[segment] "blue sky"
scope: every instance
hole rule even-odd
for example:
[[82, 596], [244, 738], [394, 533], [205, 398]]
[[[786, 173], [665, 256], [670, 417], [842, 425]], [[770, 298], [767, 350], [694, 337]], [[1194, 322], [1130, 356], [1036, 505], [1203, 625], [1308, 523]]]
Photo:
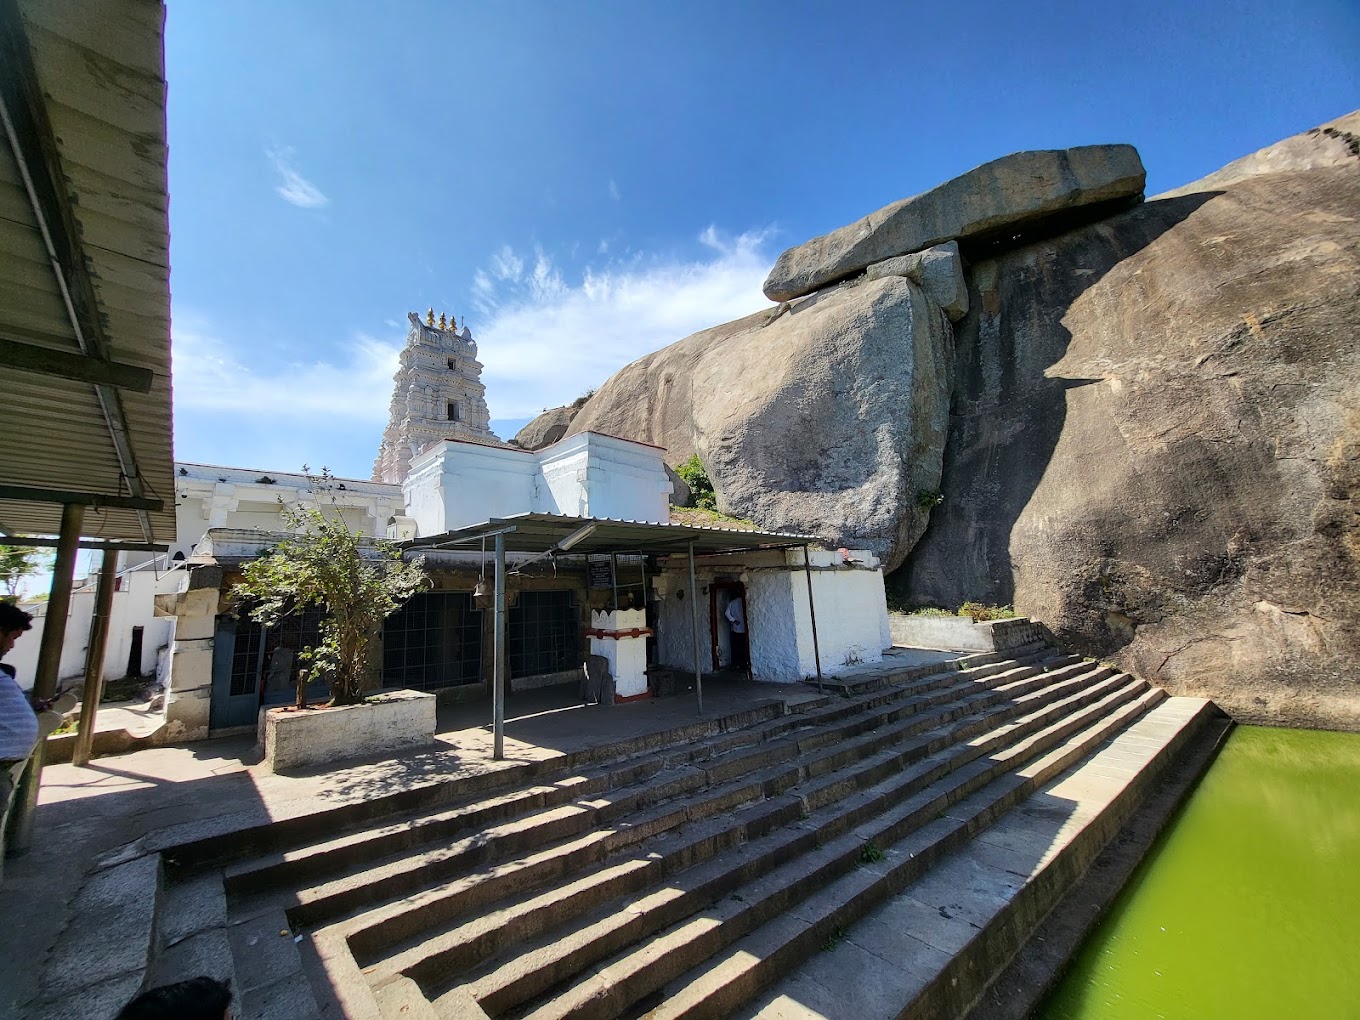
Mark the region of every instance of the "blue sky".
[[1360, 107], [1360, 8], [1348, 2], [1123, 3], [1115, 15], [1094, 3], [897, 4], [645, 2], [283, 2], [171, 0], [167, 21], [176, 457], [281, 471], [325, 464], [341, 475], [368, 477], [382, 430], [407, 311], [433, 308], [466, 317], [479, 344], [493, 425], [506, 438], [539, 409], [569, 401], [631, 360], [692, 332], [761, 308], [763, 277], [781, 250], [1013, 150], [1130, 141], [1142, 152], [1151, 195], [1205, 175], [1236, 157]]

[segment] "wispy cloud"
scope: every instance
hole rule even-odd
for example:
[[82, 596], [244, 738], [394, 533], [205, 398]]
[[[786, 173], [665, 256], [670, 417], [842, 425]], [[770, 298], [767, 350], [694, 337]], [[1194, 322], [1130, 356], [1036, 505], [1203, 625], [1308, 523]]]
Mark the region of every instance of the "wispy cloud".
[[248, 358], [237, 353], [242, 348], [203, 318], [177, 308], [173, 334], [175, 428], [176, 456], [183, 459], [294, 471], [303, 463], [328, 466], [341, 475], [367, 477], [387, 418], [393, 377], [405, 334], [404, 326], [383, 337], [359, 333], [335, 350], [329, 360], [271, 360], [265, 352]]
[[343, 408], [346, 416], [381, 423], [386, 422], [391, 380], [396, 368], [405, 330], [397, 337], [382, 339], [361, 332], [340, 348], [334, 361], [264, 362], [253, 358], [249, 363], [237, 357], [231, 344], [203, 323], [177, 313], [173, 340], [175, 408], [246, 413], [266, 413], [274, 417], [306, 419]]
[[280, 181], [275, 190], [286, 201], [301, 208], [311, 209], [325, 206], [329, 201], [328, 197], [314, 184], [302, 175], [296, 165], [296, 152], [290, 147], [268, 149], [266, 153], [280, 177]]
[[615, 203], [621, 202], [621, 192], [617, 183], [614, 179], [610, 179], [608, 183], [608, 190], [611, 197]]
[[760, 291], [774, 254], [767, 250], [768, 231], [754, 231], [732, 236], [710, 226], [698, 236], [706, 254], [690, 260], [636, 254], [585, 270], [577, 280], [570, 282], [548, 253], [536, 247], [531, 259], [502, 247], [473, 278], [474, 303], [483, 322], [473, 324], [493, 418], [518, 418], [537, 414], [543, 407], [559, 405], [598, 385], [625, 364], [696, 331], [748, 314], [768, 303]]

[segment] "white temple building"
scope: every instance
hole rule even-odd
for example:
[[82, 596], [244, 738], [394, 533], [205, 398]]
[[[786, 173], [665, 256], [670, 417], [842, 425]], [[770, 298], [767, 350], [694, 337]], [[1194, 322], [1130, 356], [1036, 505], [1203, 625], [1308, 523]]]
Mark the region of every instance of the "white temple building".
[[[372, 479], [327, 478], [323, 484], [305, 474], [191, 463], [175, 464], [177, 540], [167, 553], [124, 565], [105, 673], [109, 678], [155, 669], [165, 688], [163, 740], [194, 739], [253, 727], [260, 709], [293, 698], [299, 651], [315, 641], [321, 613], [313, 610], [266, 630], [241, 611], [230, 591], [243, 565], [268, 550], [285, 530], [284, 508], [323, 505], [363, 537], [393, 539], [424, 558], [433, 588], [418, 594], [384, 624], [373, 685], [434, 692], [446, 701], [488, 696], [493, 626], [483, 595], [487, 560], [466, 538], [507, 519], [523, 528], [572, 528], [637, 537], [638, 544], [591, 555], [588, 543], [565, 555], [512, 554], [508, 594], [508, 672], [511, 691], [578, 682], [588, 655], [607, 659], [618, 701], [667, 694], [683, 670], [692, 675], [700, 649], [704, 671], [736, 671], [771, 682], [792, 682], [845, 664], [877, 661], [890, 642], [881, 564], [867, 552], [813, 551], [804, 559], [805, 537], [716, 530], [670, 525], [672, 484], [661, 447], [597, 433], [579, 433], [532, 452], [493, 436], [471, 329], [430, 311], [423, 321], [413, 312]], [[739, 643], [726, 617], [729, 605], [740, 598], [749, 631]], [[63, 676], [78, 675], [85, 651], [73, 642], [63, 666]], [[711, 550], [691, 563], [683, 550], [697, 536]]]

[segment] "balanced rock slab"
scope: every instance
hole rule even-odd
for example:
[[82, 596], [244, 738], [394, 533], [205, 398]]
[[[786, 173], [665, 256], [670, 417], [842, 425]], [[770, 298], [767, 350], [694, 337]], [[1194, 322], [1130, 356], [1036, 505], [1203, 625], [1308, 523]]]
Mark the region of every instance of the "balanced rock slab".
[[697, 452], [713, 483], [720, 509], [769, 529], [815, 534], [837, 546], [870, 549], [893, 568], [925, 529], [928, 511], [919, 506], [914, 494], [937, 489], [948, 416], [954, 331], [941, 309], [911, 279], [894, 276], [840, 287], [692, 335], [627, 366], [601, 386], [570, 424], [570, 433], [592, 430], [666, 447], [668, 463], [680, 464]]
[[1103, 222], [975, 262], [970, 268], [972, 312], [957, 326], [954, 406], [941, 489], [946, 497], [899, 579], [905, 597], [922, 604], [957, 605], [965, 599], [1007, 605], [1046, 624], [1068, 648], [1103, 657], [1178, 694], [1210, 697], [1241, 722], [1360, 730], [1360, 356], [1360, 115], [1285, 140], [1166, 198], [1151, 200]]
[[853, 223], [783, 252], [764, 284], [764, 292], [771, 300], [784, 301], [810, 293], [828, 284], [860, 272], [876, 262], [922, 250], [948, 240], [972, 238], [1084, 206], [1142, 195], [1146, 175], [1139, 155], [1133, 145], [1117, 144], [1015, 153], [989, 162], [919, 195], [893, 203]]
[[868, 267], [866, 278], [870, 280], [891, 276], [902, 276], [913, 280], [943, 309], [952, 322], [958, 322], [968, 311], [967, 286], [957, 242], [951, 241], [919, 252], [892, 258]]

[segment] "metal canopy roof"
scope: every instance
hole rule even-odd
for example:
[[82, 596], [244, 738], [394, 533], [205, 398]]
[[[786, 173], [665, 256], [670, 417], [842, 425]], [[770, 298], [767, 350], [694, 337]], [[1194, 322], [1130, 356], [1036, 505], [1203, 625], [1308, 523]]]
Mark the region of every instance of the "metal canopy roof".
[[175, 527], [171, 427], [168, 218], [162, 4], [145, 0], [0, 0], [0, 102], [5, 140], [0, 144], [0, 434], [0, 532], [56, 534], [61, 518], [61, 502], [88, 502], [83, 534], [145, 542], [173, 540]]
[[483, 538], [504, 534], [506, 552], [545, 553], [558, 548], [564, 541], [580, 532], [585, 533], [562, 552], [574, 555], [615, 552], [640, 552], [658, 554], [686, 552], [692, 541], [696, 553], [719, 553], [806, 545], [821, 542], [816, 536], [685, 525], [565, 516], [546, 513], [523, 513], [408, 542], [402, 547], [413, 550], [464, 547], [479, 545]]

